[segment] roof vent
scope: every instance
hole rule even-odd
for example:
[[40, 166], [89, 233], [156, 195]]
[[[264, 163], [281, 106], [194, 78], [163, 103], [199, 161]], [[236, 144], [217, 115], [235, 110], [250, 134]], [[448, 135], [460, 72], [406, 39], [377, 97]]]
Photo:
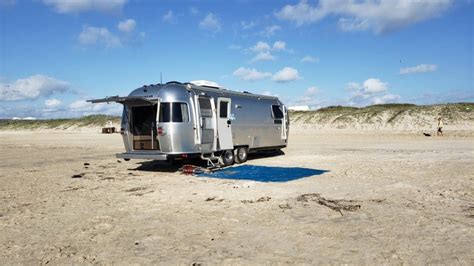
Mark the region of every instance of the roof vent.
[[224, 88], [217, 83], [212, 81], [202, 80], [197, 80], [189, 82], [197, 86], [203, 86], [217, 88], [219, 89]]

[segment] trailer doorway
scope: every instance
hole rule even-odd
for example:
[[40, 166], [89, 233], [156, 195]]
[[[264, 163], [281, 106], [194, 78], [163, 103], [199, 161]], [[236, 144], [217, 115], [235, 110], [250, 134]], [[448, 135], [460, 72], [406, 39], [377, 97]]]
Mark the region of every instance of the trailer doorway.
[[200, 142], [201, 144], [201, 151], [206, 152], [212, 152], [215, 148], [216, 145], [215, 140], [215, 133], [216, 129], [215, 114], [214, 112], [215, 108], [214, 103], [212, 98], [208, 97], [199, 96], [197, 97], [198, 101], [198, 112], [201, 117], [200, 126], [201, 130], [199, 135], [201, 136]]
[[130, 107], [131, 113], [130, 130], [133, 136], [133, 150], [159, 150], [159, 144], [156, 137], [157, 136], [156, 127], [157, 108], [157, 104], [152, 105], [140, 106], [134, 106]]

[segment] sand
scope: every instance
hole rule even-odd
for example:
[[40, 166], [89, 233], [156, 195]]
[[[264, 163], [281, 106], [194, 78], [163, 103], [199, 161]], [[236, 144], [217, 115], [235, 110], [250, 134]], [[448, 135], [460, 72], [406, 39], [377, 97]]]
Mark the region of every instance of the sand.
[[425, 137], [421, 135], [400, 135], [330, 131], [292, 134], [284, 156], [258, 157], [248, 161], [248, 165], [309, 168], [328, 172], [286, 182], [262, 182], [189, 176], [178, 173], [177, 168], [144, 161], [118, 161], [113, 154], [123, 150], [120, 135], [104, 135], [87, 132], [25, 132], [0, 132], [0, 264], [68, 264], [72, 263], [133, 264], [295, 264], [470, 264], [474, 262], [474, 138], [470, 136]]

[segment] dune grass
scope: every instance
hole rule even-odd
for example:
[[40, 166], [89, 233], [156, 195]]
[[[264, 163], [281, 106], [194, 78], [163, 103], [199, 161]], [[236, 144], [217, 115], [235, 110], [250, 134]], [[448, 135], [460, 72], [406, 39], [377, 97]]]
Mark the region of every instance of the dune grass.
[[[364, 107], [336, 106], [331, 106], [311, 111], [290, 111], [290, 119], [292, 122], [307, 123], [327, 123], [331, 124], [336, 122], [343, 123], [371, 124], [376, 123], [382, 123], [387, 125], [396, 123], [400, 119], [407, 116], [414, 117], [422, 115], [427, 115], [431, 117], [435, 117], [440, 115], [449, 120], [455, 120], [460, 118], [464, 120], [474, 121], [474, 103], [460, 103], [418, 106], [418, 105], [402, 103], [404, 104], [387, 104], [375, 105]], [[120, 117], [103, 115], [90, 115], [78, 118], [51, 119], [35, 120], [20, 120], [0, 119], [0, 130], [41, 129], [66, 129], [72, 127], [105, 127], [110, 120], [115, 124], [120, 123]]]
[[119, 123], [121, 118], [116, 116], [98, 115], [83, 116], [85, 117], [75, 118], [54, 119], [34, 120], [14, 120], [4, 119], [0, 120], [0, 129], [6, 130], [23, 129], [53, 129], [57, 128], [66, 129], [70, 127], [85, 127], [102, 126], [106, 126], [110, 120], [114, 123]]
[[324, 125], [337, 128], [344, 127], [353, 127], [357, 125], [363, 125], [368, 126], [376, 124], [378, 128], [387, 126], [391, 127], [401, 123], [410, 123], [407, 121], [412, 121], [413, 123], [426, 124], [432, 123], [437, 117], [441, 116], [451, 123], [467, 123], [474, 121], [474, 103], [460, 103], [429, 105], [418, 105], [404, 103], [400, 104], [387, 104], [373, 105], [365, 107], [332, 106], [310, 111], [290, 111], [290, 121], [302, 124], [313, 124]]

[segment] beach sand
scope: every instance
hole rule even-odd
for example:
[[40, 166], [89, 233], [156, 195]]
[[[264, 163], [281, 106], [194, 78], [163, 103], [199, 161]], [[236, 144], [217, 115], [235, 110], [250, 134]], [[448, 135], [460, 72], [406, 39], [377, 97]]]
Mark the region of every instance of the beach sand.
[[113, 154], [124, 151], [120, 134], [106, 135], [88, 132], [77, 133], [57, 130], [49, 132], [22, 131], [0, 132], [0, 264], [59, 264], [82, 263], [117, 264], [271, 264], [317, 263], [322, 264], [474, 264], [474, 138], [469, 136], [424, 137], [420, 134], [380, 134], [376, 132], [320, 131], [291, 133], [288, 148], [284, 149], [285, 155], [268, 157], [258, 156], [248, 161], [247, 165], [270, 166], [286, 168], [295, 167], [322, 170], [315, 175], [283, 182], [260, 182], [253, 180], [200, 177], [179, 174], [177, 167], [137, 160], [125, 161], [116, 159]]

